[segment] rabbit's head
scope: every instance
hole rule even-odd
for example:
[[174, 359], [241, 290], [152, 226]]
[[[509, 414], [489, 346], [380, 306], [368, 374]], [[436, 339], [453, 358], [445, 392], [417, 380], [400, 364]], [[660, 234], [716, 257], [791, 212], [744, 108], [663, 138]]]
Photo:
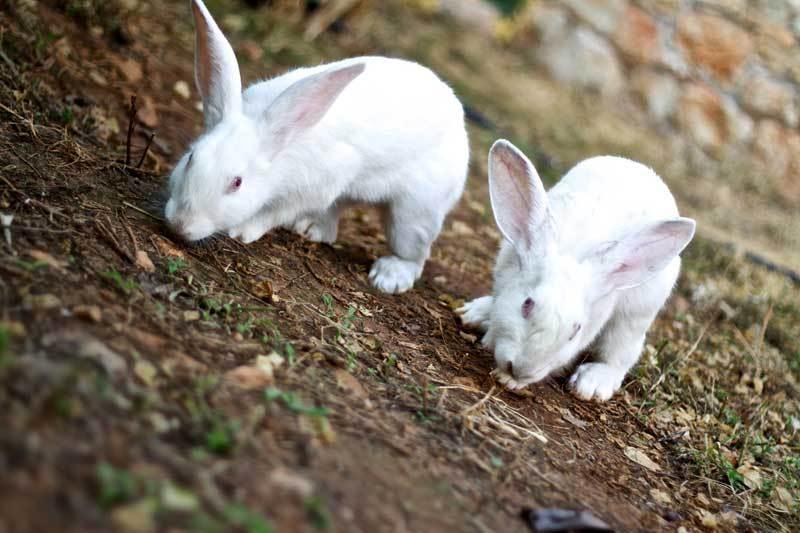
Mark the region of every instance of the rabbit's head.
[[596, 316], [595, 303], [615, 291], [634, 287], [646, 282], [675, 258], [691, 239], [694, 232], [694, 221], [683, 218], [663, 221], [633, 229], [625, 236], [609, 236], [609, 241], [587, 249], [587, 253], [579, 257], [563, 252], [559, 246], [558, 221], [553, 216], [543, 184], [531, 162], [508, 141], [500, 140], [493, 145], [489, 157], [489, 181], [492, 206], [496, 222], [505, 239], [497, 260], [488, 341], [495, 354], [497, 370], [510, 376], [520, 386], [536, 382], [571, 363], [575, 356], [598, 331], [593, 325], [609, 318]]
[[167, 221], [178, 234], [189, 241], [200, 240], [218, 231], [223, 231], [244, 223], [265, 207], [291, 173], [290, 164], [279, 164], [278, 159], [289, 152], [292, 142], [319, 122], [344, 88], [365, 69], [363, 64], [356, 64], [311, 75], [296, 82], [280, 94], [265, 111], [256, 117], [243, 114], [242, 89], [239, 67], [232, 48], [201, 0], [191, 0], [196, 27], [195, 81], [203, 102], [205, 131], [182, 157], [171, 174], [169, 182], [170, 195], [165, 212]]

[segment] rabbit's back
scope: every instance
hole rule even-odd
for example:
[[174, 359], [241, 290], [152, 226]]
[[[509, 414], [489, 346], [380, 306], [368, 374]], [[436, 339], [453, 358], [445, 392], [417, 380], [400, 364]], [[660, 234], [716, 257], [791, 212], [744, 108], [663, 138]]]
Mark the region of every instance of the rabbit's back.
[[601, 156], [584, 160], [573, 168], [548, 193], [551, 209], [558, 226], [560, 248], [563, 252], [572, 253], [579, 257], [601, 243], [616, 240], [647, 223], [679, 216], [674, 198], [666, 185], [654, 171], [641, 163], [619, 157]]

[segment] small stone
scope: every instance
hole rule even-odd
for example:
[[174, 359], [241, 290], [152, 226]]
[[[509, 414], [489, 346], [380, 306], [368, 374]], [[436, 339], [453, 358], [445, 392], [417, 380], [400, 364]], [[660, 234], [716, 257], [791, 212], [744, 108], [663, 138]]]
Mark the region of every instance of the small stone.
[[138, 83], [143, 77], [143, 70], [140, 62], [131, 58], [117, 58], [112, 60], [117, 69], [121, 72], [128, 83]]
[[183, 316], [184, 320], [188, 322], [191, 321], [196, 321], [200, 319], [200, 312], [195, 310], [188, 310], [184, 311]]
[[73, 314], [77, 317], [89, 321], [97, 323], [101, 322], [102, 318], [102, 311], [98, 306], [94, 305], [78, 305], [73, 310]]
[[34, 311], [44, 311], [59, 308], [62, 304], [60, 299], [56, 296], [52, 294], [46, 293], [47, 294], [31, 295], [26, 296], [23, 300], [23, 308]]
[[91, 70], [89, 74], [90, 79], [96, 84], [102, 87], [108, 86], [108, 81], [101, 73], [97, 71]]
[[191, 96], [190, 86], [186, 81], [180, 80], [173, 85], [173, 90], [177, 95], [186, 100], [189, 100]]
[[145, 385], [152, 387], [155, 383], [158, 372], [155, 366], [147, 360], [138, 360], [134, 366], [134, 372]]
[[140, 268], [146, 272], [151, 273], [155, 272], [156, 269], [155, 266], [149, 257], [146, 251], [142, 250], [136, 250], [136, 265]]

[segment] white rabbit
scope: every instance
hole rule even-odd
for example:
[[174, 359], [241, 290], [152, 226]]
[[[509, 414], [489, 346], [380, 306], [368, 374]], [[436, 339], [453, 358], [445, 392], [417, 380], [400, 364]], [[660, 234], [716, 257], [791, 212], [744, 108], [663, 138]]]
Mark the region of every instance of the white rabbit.
[[675, 201], [665, 184], [651, 169], [629, 159], [607, 156], [590, 158], [573, 167], [548, 194], [531, 162], [507, 140], [497, 140], [489, 154], [489, 188], [495, 220], [505, 238], [496, 261], [493, 295], [475, 299], [458, 310], [464, 323], [486, 330], [482, 344], [494, 351], [497, 379], [513, 390], [538, 381], [574, 362], [581, 351], [596, 339], [598, 361], [581, 364], [570, 379], [572, 390], [583, 399], [608, 400], [619, 388], [626, 374], [641, 354], [647, 330], [671, 292], [680, 270], [680, 253], [694, 236], [695, 221], [679, 216]]
[[451, 89], [427, 68], [413, 62], [380, 57], [360, 57], [314, 67], [297, 69], [273, 79], [256, 83], [242, 93], [239, 67], [231, 47], [201, 0], [192, 0], [196, 29], [195, 80], [203, 101], [205, 130], [177, 164], [170, 178], [170, 198], [164, 211], [169, 224], [182, 237], [192, 242], [222, 231], [249, 244], [276, 226], [287, 226], [315, 241], [334, 242], [340, 210], [349, 203], [364, 202], [385, 207], [385, 231], [393, 255], [376, 260], [368, 277], [378, 289], [391, 293], [405, 292], [418, 279], [445, 217], [463, 192], [469, 155], [463, 108]]

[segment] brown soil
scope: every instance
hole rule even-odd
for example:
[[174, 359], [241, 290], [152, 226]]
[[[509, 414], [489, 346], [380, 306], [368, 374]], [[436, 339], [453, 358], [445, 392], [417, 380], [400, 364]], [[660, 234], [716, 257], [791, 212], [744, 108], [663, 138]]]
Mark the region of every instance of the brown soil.
[[[154, 2], [132, 14], [76, 13], [55, 0], [43, 2], [31, 23], [20, 3], [0, 15], [3, 57], [0, 63], [0, 211], [14, 214], [12, 245], [0, 253], [0, 316], [12, 341], [0, 369], [0, 492], [0, 531], [261, 531], [264, 516], [278, 532], [323, 529], [342, 531], [526, 531], [518, 513], [527, 506], [588, 509], [621, 531], [703, 527], [695, 499], [704, 482], [687, 484], [688, 460], [674, 451], [675, 435], [643, 421], [630, 397], [646, 398], [647, 390], [636, 381], [611, 402], [600, 405], [573, 399], [562, 380], [552, 380], [518, 396], [502, 390], [490, 379], [491, 358], [459, 324], [452, 310], [459, 301], [487, 293], [497, 236], [486, 210], [484, 159], [486, 132], [475, 129], [476, 147], [467, 195], [452, 215], [415, 290], [399, 297], [379, 294], [369, 286], [366, 271], [385, 246], [376, 213], [366, 208], [347, 211], [336, 246], [317, 246], [281, 230], [248, 247], [221, 237], [191, 248], [173, 239], [158, 216], [167, 171], [200, 127], [199, 112], [172, 89], [177, 81], [191, 82], [191, 31], [184, 2]], [[137, 93], [141, 119], [159, 132], [140, 170], [134, 167], [150, 130], [140, 122], [133, 137], [133, 165], [125, 165], [128, 98]], [[282, 70], [297, 58], [288, 46], [284, 53], [245, 63], [246, 78]], [[683, 297], [671, 303], [654, 328], [653, 338], [698, 337], [674, 326]], [[325, 37], [329, 55], [362, 53], [367, 46], [348, 33]], [[657, 462], [661, 471], [651, 471], [625, 456], [631, 446]], [[280, 357], [272, 379], [255, 364], [273, 351]], [[728, 501], [714, 500], [703, 506], [712, 514], [727, 510]], [[653, 490], [682, 495], [669, 502], [653, 498]], [[154, 272], [136, 258], [140, 250], [154, 263]], [[294, 27], [275, 25], [288, 40]]]

